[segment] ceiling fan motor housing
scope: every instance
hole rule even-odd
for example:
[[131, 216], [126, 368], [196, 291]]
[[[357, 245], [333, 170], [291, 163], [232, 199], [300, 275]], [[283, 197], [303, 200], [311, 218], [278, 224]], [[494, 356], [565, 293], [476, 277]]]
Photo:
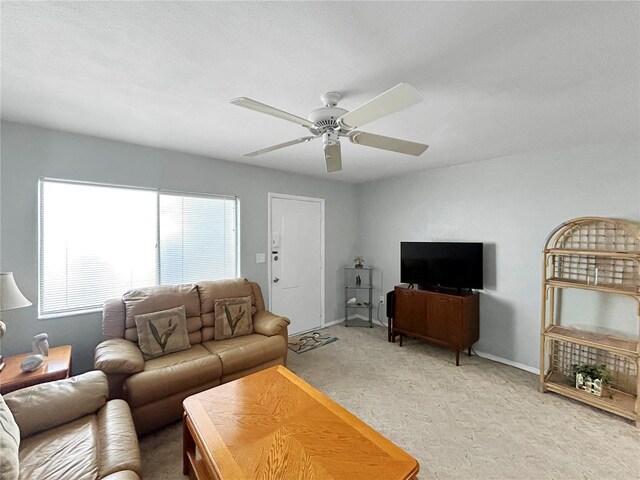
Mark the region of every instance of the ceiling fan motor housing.
[[347, 110], [334, 106], [332, 107], [324, 107], [313, 110], [308, 116], [308, 120], [311, 121], [318, 130], [323, 131], [329, 129], [335, 129], [340, 128], [336, 120], [348, 112]]

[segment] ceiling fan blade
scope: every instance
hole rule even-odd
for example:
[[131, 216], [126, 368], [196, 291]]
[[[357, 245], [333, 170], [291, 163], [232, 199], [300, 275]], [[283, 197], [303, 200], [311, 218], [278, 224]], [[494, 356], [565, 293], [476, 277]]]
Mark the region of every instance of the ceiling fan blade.
[[307, 137], [302, 137], [286, 142], [268, 147], [258, 150], [250, 152], [243, 154], [243, 157], [252, 157], [256, 156], [276, 150], [283, 148], [301, 143], [307, 142], [314, 139], [319, 136], [305, 136]]
[[230, 103], [282, 119], [292, 122], [307, 128], [313, 127], [313, 123], [303, 118], [278, 109], [245, 97], [238, 97], [230, 101]]
[[336, 172], [342, 170], [341, 154], [341, 150], [340, 143], [336, 142], [325, 146], [324, 148], [324, 152], [326, 164], [326, 169], [327, 173]]
[[356, 131], [351, 133], [349, 136], [350, 141], [355, 144], [368, 146], [376, 148], [383, 149], [400, 153], [417, 156], [421, 155], [428, 147], [428, 145], [379, 135]]
[[365, 124], [403, 109], [423, 101], [423, 98], [418, 91], [414, 87], [407, 83], [401, 83], [344, 115], [337, 120], [338, 124], [343, 127], [349, 129], [357, 128]]

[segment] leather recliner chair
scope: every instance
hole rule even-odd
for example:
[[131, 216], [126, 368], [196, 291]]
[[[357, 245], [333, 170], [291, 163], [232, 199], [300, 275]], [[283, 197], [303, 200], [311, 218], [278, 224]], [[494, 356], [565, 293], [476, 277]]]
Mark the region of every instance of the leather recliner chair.
[[107, 480], [139, 480], [141, 472], [140, 451], [128, 404], [121, 400], [107, 401], [108, 387], [106, 376], [101, 372], [93, 371], [78, 376], [25, 388], [6, 394], [3, 398], [20, 430], [19, 463], [19, 480], [77, 480], [92, 479]]

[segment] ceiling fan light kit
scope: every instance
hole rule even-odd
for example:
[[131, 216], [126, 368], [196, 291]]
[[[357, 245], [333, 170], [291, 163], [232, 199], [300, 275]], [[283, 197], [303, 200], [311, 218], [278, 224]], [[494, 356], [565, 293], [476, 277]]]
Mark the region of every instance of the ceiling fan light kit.
[[353, 130], [356, 128], [420, 102], [424, 99], [414, 87], [406, 83], [401, 83], [351, 111], [336, 106], [342, 97], [338, 92], [328, 92], [321, 96], [324, 107], [313, 110], [306, 119], [245, 97], [239, 97], [230, 101], [233, 104], [292, 122], [307, 128], [312, 135], [300, 138], [244, 154], [243, 157], [252, 157], [297, 144], [307, 142], [322, 136], [327, 173], [340, 171], [342, 167], [340, 137], [348, 137], [352, 143], [410, 155], [419, 156], [427, 149], [429, 145]]

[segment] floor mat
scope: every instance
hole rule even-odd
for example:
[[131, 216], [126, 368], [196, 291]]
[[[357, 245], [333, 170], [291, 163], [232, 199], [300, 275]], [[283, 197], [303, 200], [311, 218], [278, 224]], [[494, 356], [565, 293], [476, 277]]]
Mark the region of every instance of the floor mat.
[[299, 336], [290, 338], [288, 344], [288, 348], [295, 353], [303, 353], [308, 351], [339, 340], [336, 336], [323, 335], [319, 332], [312, 332]]

